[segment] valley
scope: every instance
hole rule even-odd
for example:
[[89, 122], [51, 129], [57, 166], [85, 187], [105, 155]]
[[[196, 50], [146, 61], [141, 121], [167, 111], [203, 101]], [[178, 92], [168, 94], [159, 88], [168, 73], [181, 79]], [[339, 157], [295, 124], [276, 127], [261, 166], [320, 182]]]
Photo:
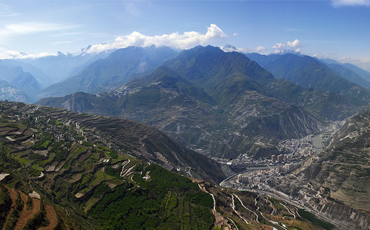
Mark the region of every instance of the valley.
[[[170, 167], [170, 156], [166, 154], [163, 139], [151, 139], [150, 132], [140, 138], [140, 124], [121, 119], [121, 123], [128, 123], [126, 127], [120, 130], [120, 142], [116, 142], [117, 136], [106, 135], [106, 130], [114, 131], [119, 123], [115, 118], [110, 118], [80, 114], [52, 108], [11, 102], [1, 102], [1, 127], [1, 181], [0, 206], [4, 211], [0, 217], [3, 229], [18, 229], [18, 225], [33, 229], [112, 229], [124, 226], [128, 229], [145, 227], [167, 228], [172, 226], [206, 229], [212, 228], [247, 229], [272, 228], [283, 229], [287, 226], [300, 228], [319, 229], [316, 225], [310, 224], [307, 220], [285, 213], [294, 208], [289, 206], [285, 210], [278, 210], [279, 202], [267, 197], [251, 193], [217, 187], [201, 179], [220, 181], [225, 175], [207, 172], [205, 161], [201, 162], [200, 167], [195, 164], [205, 157], [199, 154], [197, 162], [193, 162], [190, 155], [177, 157], [179, 161], [188, 163], [182, 172], [182, 167], [171, 168], [176, 174], [165, 169]], [[189, 174], [201, 178], [197, 179], [181, 176], [177, 173]], [[210, 170], [214, 170], [217, 164], [210, 162]], [[29, 199], [35, 209], [28, 210]], [[157, 148], [158, 152], [152, 156], [150, 152]], [[177, 144], [166, 143], [173, 149]], [[123, 130], [129, 131], [130, 135], [124, 135]], [[176, 152], [189, 151], [177, 149]], [[114, 119], [114, 126], [109, 124]]]
[[[322, 152], [325, 148], [329, 141], [335, 133], [341, 126], [341, 122], [333, 122], [333, 123], [324, 128], [320, 133], [314, 134], [309, 135], [300, 139], [294, 139], [286, 140], [279, 142], [277, 149], [278, 148], [282, 154], [278, 155], [272, 155], [268, 157], [256, 159], [249, 156], [249, 154], [242, 154], [237, 157], [233, 159], [212, 157], [211, 158], [216, 161], [222, 164], [228, 165], [232, 167], [234, 171], [254, 170], [258, 170], [274, 168], [294, 168], [294, 165], [298, 165], [304, 161]], [[264, 145], [261, 142], [260, 145]]]
[[38, 104], [56, 107], [91, 114], [124, 117], [151, 125], [176, 139], [188, 147], [210, 157], [227, 158], [233, 159], [245, 153], [256, 159], [284, 154], [284, 150], [278, 147], [279, 142], [290, 139], [298, 139], [308, 135], [317, 133], [330, 122], [339, 121], [366, 107], [367, 103], [366, 90], [357, 95], [353, 89], [346, 93], [339, 94], [305, 89], [285, 80], [278, 79], [242, 54], [234, 52], [226, 53], [216, 47], [202, 47], [198, 46], [182, 52], [176, 57], [165, 62], [158, 68], [147, 74], [111, 91], [94, 95], [79, 92], [61, 97], [43, 98]]
[[[361, 186], [356, 190], [359, 198], [350, 198], [348, 187], [354, 184], [351, 176], [343, 185], [339, 185], [346, 168], [356, 167], [367, 168], [359, 161], [363, 156], [353, 163], [325, 161], [325, 165], [336, 165], [333, 169], [325, 170], [325, 176], [314, 186], [307, 177], [315, 176], [321, 165], [310, 165], [325, 155], [343, 124], [343, 120], [368, 107], [370, 94], [367, 90], [340, 75], [349, 74], [357, 79], [359, 77], [342, 66], [329, 66], [311, 57], [292, 54], [266, 56], [250, 55], [251, 60], [241, 53], [227, 53], [216, 47], [195, 47], [181, 52], [174, 58], [168, 60], [151, 72], [143, 75], [111, 91], [99, 93], [95, 95], [79, 92], [61, 97], [43, 98], [38, 104], [62, 108], [81, 113], [96, 115], [123, 117], [152, 125], [192, 150], [203, 154], [184, 159], [182, 155], [165, 153], [166, 149], [154, 150], [152, 144], [139, 138], [144, 145], [150, 146], [147, 153], [137, 153], [131, 156], [144, 158], [169, 170], [173, 170], [187, 176], [201, 178], [223, 188], [251, 192], [281, 200], [296, 207], [287, 211], [295, 218], [305, 216], [326, 229], [338, 228], [343, 225], [347, 229], [366, 229], [368, 225], [367, 203], [356, 202], [357, 199], [366, 200], [367, 186]], [[111, 132], [121, 135], [121, 132], [111, 127], [108, 132], [99, 132], [110, 139], [110, 146], [116, 146], [128, 139], [111, 136]], [[239, 197], [231, 193], [231, 209], [248, 226], [251, 220], [236, 210], [234, 203]], [[91, 122], [90, 115], [85, 115], [90, 117], [77, 123], [83, 126], [100, 128], [108, 121]], [[244, 208], [258, 219], [264, 219], [266, 223], [275, 224], [274, 220], [265, 217], [266, 213], [259, 215], [256, 207]], [[309, 78], [301, 82], [292, 83], [299, 74], [310, 76], [316, 74], [320, 81], [315, 85], [308, 81], [317, 81]], [[214, 217], [223, 223], [226, 217], [213, 209]], [[267, 66], [274, 75], [264, 69], [251, 59], [255, 59], [262, 65]], [[343, 211], [342, 218], [335, 217], [337, 208]], [[329, 174], [333, 177], [333, 181], [322, 182]], [[215, 204], [218, 195], [210, 193]], [[327, 186], [333, 186], [333, 193], [328, 193]], [[367, 173], [361, 171], [352, 171], [353, 175]], [[293, 63], [294, 68], [289, 70], [287, 63]], [[84, 192], [79, 192], [77, 197], [83, 197]], [[201, 157], [209, 165], [200, 162]], [[131, 175], [131, 181], [135, 183], [135, 177]], [[303, 67], [305, 73], [298, 73]], [[150, 178], [150, 173], [142, 178]], [[327, 83], [333, 81], [333, 86]], [[338, 185], [344, 187], [338, 190]]]
[[0, 230], [309, 230], [370, 230], [370, 29], [370, 0], [283, 0], [264, 1], [248, 0], [234, 1], [216, 0], [198, 1], [86, 0], [68, 1], [13, 0], [0, 2]]
[[[257, 167], [247, 166], [247, 170], [241, 172], [222, 181], [219, 186], [234, 188], [238, 190], [256, 192], [274, 197], [295, 205], [297, 207], [303, 208], [338, 227], [340, 226], [346, 229], [367, 229], [369, 226], [368, 203], [367, 194], [369, 193], [368, 184], [368, 173], [369, 169], [367, 157], [362, 155], [360, 145], [354, 143], [361, 143], [368, 138], [367, 124], [368, 120], [368, 111], [352, 118], [343, 125], [336, 123], [329, 128], [326, 133], [316, 135], [322, 139], [316, 142], [320, 148], [323, 143], [327, 146], [320, 151], [299, 162], [293, 163], [284, 162], [279, 165], [272, 165], [271, 161], [266, 161], [265, 166], [261, 164]], [[343, 130], [348, 129], [348, 125], [352, 127], [352, 134], [346, 133], [344, 138], [338, 139]], [[351, 141], [353, 145], [341, 145], [333, 144], [338, 140], [341, 142]], [[307, 145], [303, 145], [304, 149], [292, 148], [296, 151], [301, 152], [307, 150]], [[292, 141], [292, 143], [307, 143], [307, 138], [297, 141]], [[317, 162], [321, 162], [325, 158], [325, 163], [317, 164]], [[356, 120], [356, 124], [350, 123]], [[353, 129], [356, 125], [358, 129]], [[316, 178], [314, 181], [310, 178]], [[351, 156], [355, 153], [355, 157]], [[352, 185], [351, 189], [348, 185]], [[345, 155], [351, 153], [351, 155]]]
[[[343, 227], [347, 229], [367, 229], [369, 225], [366, 176], [369, 167], [359, 159], [366, 159], [366, 149], [353, 154], [354, 142], [345, 143], [345, 147], [336, 146], [348, 137], [356, 141], [358, 136], [367, 134], [366, 114], [359, 117], [354, 114], [367, 108], [370, 98], [370, 92], [349, 80], [358, 79], [357, 73], [351, 72], [343, 66], [331, 66], [312, 58], [293, 54], [277, 56], [246, 55], [234, 52], [229, 53], [212, 46], [198, 46], [177, 54], [172, 49], [151, 47], [145, 49], [132, 47], [115, 51], [105, 58], [87, 63], [78, 75], [40, 91], [39, 95], [69, 95], [41, 99], [36, 105], [5, 101], [1, 103], [1, 181], [4, 185], [4, 218], [13, 220], [4, 222], [4, 227], [10, 229], [15, 226], [35, 225], [39, 229], [112, 229], [169, 228], [184, 229], [332, 229]], [[283, 79], [282, 74], [292, 77], [307, 65], [314, 65], [323, 82], [307, 88], [307, 81], [293, 83], [291, 78]], [[12, 208], [18, 201], [6, 198], [11, 192], [8, 187], [46, 204], [32, 213], [19, 204], [19, 209], [16, 213]], [[347, 128], [343, 120], [351, 116], [352, 124], [363, 123]], [[287, 69], [285, 62], [294, 63], [296, 69]], [[315, 73], [308, 67], [304, 72], [307, 76]], [[256, 63], [268, 66], [273, 75]], [[348, 80], [341, 78], [340, 74], [349, 74]], [[329, 81], [336, 82], [334, 87], [327, 85]]]

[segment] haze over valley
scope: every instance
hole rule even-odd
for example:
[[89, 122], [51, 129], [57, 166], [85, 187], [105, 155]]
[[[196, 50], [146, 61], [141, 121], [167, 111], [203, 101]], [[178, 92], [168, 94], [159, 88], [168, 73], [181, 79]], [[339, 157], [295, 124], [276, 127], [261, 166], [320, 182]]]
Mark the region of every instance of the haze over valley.
[[121, 1], [28, 1], [0, 2], [0, 127], [0, 229], [349, 229], [370, 229], [370, 69], [369, 44], [370, 4], [369, 0], [278, 1]]

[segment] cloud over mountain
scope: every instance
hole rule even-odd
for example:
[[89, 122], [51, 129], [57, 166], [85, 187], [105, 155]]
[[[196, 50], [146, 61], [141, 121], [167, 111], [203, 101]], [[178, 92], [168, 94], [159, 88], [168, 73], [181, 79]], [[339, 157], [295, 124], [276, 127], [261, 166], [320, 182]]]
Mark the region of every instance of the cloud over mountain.
[[5, 49], [0, 47], [0, 59], [18, 59], [35, 58], [39, 58], [49, 56], [55, 56], [58, 54], [56, 53], [47, 53], [31, 54], [27, 54], [20, 52], [12, 50]]
[[[207, 28], [207, 32], [204, 34], [194, 31], [185, 32], [182, 34], [176, 32], [169, 34], [151, 36], [145, 35], [135, 31], [128, 35], [118, 36], [113, 43], [96, 44], [88, 47], [85, 51], [87, 53], [98, 53], [110, 50], [125, 48], [129, 46], [133, 46], [144, 47], [153, 45], [158, 46], [167, 46], [176, 49], [188, 49], [198, 45], [207, 45], [212, 40], [228, 37], [216, 24], [212, 24]], [[60, 30], [62, 28], [66, 29], [71, 28], [71, 26], [67, 26], [55, 24], [45, 24], [31, 23], [29, 24], [16, 24], [7, 26], [5, 31], [0, 31], [0, 36], [3, 32], [10, 33], [8, 32], [26, 34], [36, 32]], [[0, 47], [0, 59], [13, 59], [36, 58], [48, 56], [56, 56], [57, 53], [26, 54], [21, 52], [5, 49]], [[51, 44], [60, 44], [69, 43], [69, 41], [58, 41]]]
[[[289, 52], [300, 52], [300, 46], [301, 48], [300, 41], [297, 39], [295, 39], [295, 40], [291, 42], [289, 41], [288, 40], [286, 44], [282, 43], [276, 43], [272, 48], [274, 49], [273, 53], [278, 54]], [[287, 47], [289, 48], [286, 48]]]
[[153, 45], [160, 46], [168, 46], [172, 48], [181, 49], [188, 49], [193, 47], [197, 45], [203, 45], [214, 39], [223, 38], [228, 37], [216, 24], [212, 24], [207, 28], [207, 32], [204, 34], [195, 31], [185, 32], [182, 34], [176, 32], [169, 34], [158, 35], [152, 36], [145, 35], [135, 31], [130, 34], [117, 37], [113, 43], [101, 44], [97, 44], [90, 47], [89, 52], [93, 53], [97, 53], [108, 50], [115, 49], [124, 48], [130, 46], [135, 46], [144, 47]]
[[266, 49], [264, 46], [259, 46], [251, 48], [238, 48], [234, 46], [228, 44], [224, 46], [219, 47], [225, 52], [236, 52], [247, 53], [256, 52], [261, 53], [267, 50]]

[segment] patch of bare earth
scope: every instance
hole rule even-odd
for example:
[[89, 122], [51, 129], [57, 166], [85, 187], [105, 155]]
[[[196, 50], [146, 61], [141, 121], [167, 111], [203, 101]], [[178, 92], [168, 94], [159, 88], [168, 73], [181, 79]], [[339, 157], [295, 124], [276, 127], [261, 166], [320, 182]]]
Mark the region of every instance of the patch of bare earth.
[[47, 218], [49, 221], [49, 225], [45, 227], [38, 228], [38, 230], [52, 230], [57, 226], [58, 222], [57, 214], [56, 213], [54, 207], [50, 205], [46, 205], [45, 208]]
[[20, 191], [21, 198], [24, 204], [22, 211], [18, 219], [18, 221], [14, 229], [15, 230], [22, 230], [30, 219], [36, 214], [39, 212], [40, 212], [40, 207], [41, 203], [39, 199], [32, 199], [32, 204], [33, 202], [32, 209], [30, 210], [28, 210], [26, 205], [28, 198], [28, 196], [21, 192]]
[[17, 195], [16, 191], [13, 189], [7, 186], [5, 186], [9, 192], [10, 198], [11, 196], [12, 204], [12, 205], [7, 217], [6, 220], [5, 225], [4, 223], [3, 228], [2, 230], [5, 230], [5, 228], [8, 222], [8, 220], [10, 216], [14, 209], [16, 199]]

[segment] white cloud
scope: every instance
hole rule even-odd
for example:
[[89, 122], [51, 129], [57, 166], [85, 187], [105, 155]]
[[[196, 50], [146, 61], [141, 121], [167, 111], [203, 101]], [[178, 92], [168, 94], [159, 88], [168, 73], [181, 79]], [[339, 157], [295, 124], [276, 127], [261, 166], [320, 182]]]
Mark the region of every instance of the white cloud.
[[233, 36], [236, 37], [238, 36], [238, 33], [233, 33]]
[[262, 52], [266, 51], [266, 48], [263, 46], [260, 46], [256, 47], [256, 49], [257, 52]]
[[346, 6], [365, 6], [370, 7], [370, 0], [332, 0], [332, 5], [337, 7]]
[[289, 47], [293, 48], [297, 48], [299, 45], [300, 41], [297, 39], [296, 39], [292, 42], [288, 41], [287, 44]]
[[[301, 47], [300, 42], [298, 39], [295, 39], [295, 40], [291, 42], [289, 41], [288, 40], [286, 44], [280, 43], [276, 43], [272, 48], [274, 49], [273, 53], [278, 54], [280, 54], [288, 52], [297, 52], [297, 53], [301, 51], [300, 48]], [[287, 50], [286, 47], [289, 47]]]
[[47, 53], [31, 54], [27, 54], [12, 50], [8, 50], [0, 47], [0, 59], [22, 59], [33, 58], [37, 58], [49, 56], [57, 56], [57, 53]]
[[[109, 50], [123, 48], [130, 46], [137, 46], [144, 47], [153, 45], [160, 46], [167, 46], [179, 49], [188, 49], [198, 45], [203, 45], [208, 44], [211, 40], [228, 37], [216, 24], [211, 24], [207, 29], [207, 33], [203, 34], [198, 32], [192, 31], [181, 34], [177, 32], [173, 33], [153, 36], [144, 35], [136, 31], [131, 33], [132, 34], [117, 37], [114, 42], [105, 44], [98, 44], [90, 46], [86, 51], [88, 53], [98, 53]], [[68, 26], [57, 24], [33, 23], [25, 23], [19, 24], [8, 25], [6, 30], [0, 30], [0, 35], [10, 33], [18, 33], [25, 34], [48, 31], [67, 29], [73, 28], [75, 26]], [[56, 53], [25, 54], [17, 51], [9, 50], [0, 47], [0, 59], [17, 59], [36, 58], [48, 56], [56, 56]], [[59, 41], [52, 44], [61, 44], [68, 43], [71, 41]]]
[[2, 27], [2, 29], [0, 26], [0, 41], [5, 40], [11, 38], [15, 36], [22, 36], [32, 34], [50, 32], [55, 32], [55, 31], [63, 33], [68, 33], [69, 31], [68, 30], [74, 29], [82, 26], [78, 25], [74, 25], [60, 24], [53, 23], [33, 22], [26, 22], [24, 23], [9, 24]]
[[185, 32], [181, 34], [177, 32], [169, 34], [158, 35], [152, 36], [144, 35], [140, 33], [135, 31], [130, 34], [117, 37], [113, 43], [92, 45], [88, 52], [91, 53], [97, 53], [102, 52], [107, 50], [123, 48], [130, 46], [135, 46], [144, 47], [153, 45], [160, 46], [167, 46], [178, 49], [188, 49], [193, 47], [197, 45], [203, 45], [208, 44], [211, 40], [215, 39], [224, 38], [228, 36], [215, 24], [211, 24], [207, 29], [207, 33], [203, 34], [195, 31]]
[[264, 46], [260, 46], [252, 48], [238, 48], [234, 46], [228, 45], [224, 45], [226, 46], [220, 47], [224, 52], [234, 52], [249, 53], [256, 52], [261, 53], [267, 50], [266, 49]]
[[53, 23], [33, 22], [27, 22], [25, 23], [9, 24], [2, 27], [2, 29], [0, 26], [0, 41], [8, 39], [14, 36], [20, 35], [20, 36], [38, 33], [51, 32], [56, 31], [63, 32], [67, 32], [68, 30], [80, 27], [80, 25], [73, 25], [57, 24]]
[[279, 43], [275, 43], [277, 44], [272, 47], [274, 49], [273, 53], [278, 54], [283, 53], [285, 49], [285, 44]]
[[49, 23], [31, 22], [27, 22], [25, 23], [12, 24], [5, 26], [5, 31], [9, 32], [7, 33], [29, 34], [41, 32], [52, 31], [58, 31], [71, 29], [79, 27], [78, 25], [69, 25], [59, 24]]
[[281, 49], [285, 48], [285, 45], [281, 43], [275, 43], [277, 44], [272, 47], [274, 49]]

